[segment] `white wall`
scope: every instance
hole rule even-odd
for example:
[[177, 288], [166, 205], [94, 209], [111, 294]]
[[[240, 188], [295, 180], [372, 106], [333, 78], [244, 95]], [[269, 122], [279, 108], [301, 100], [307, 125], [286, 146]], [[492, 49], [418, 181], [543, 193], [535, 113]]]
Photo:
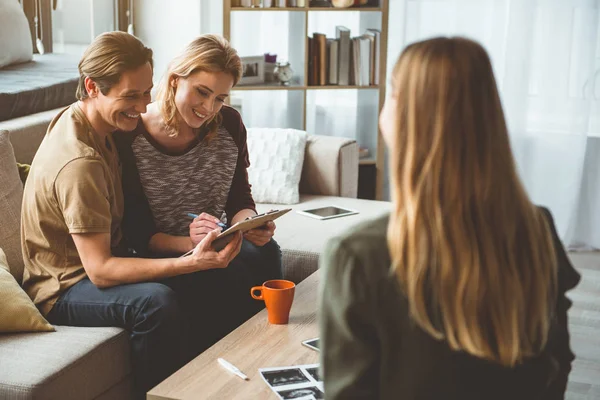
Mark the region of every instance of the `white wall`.
[[113, 0], [59, 0], [57, 3], [57, 9], [52, 11], [52, 20], [53, 42], [57, 43], [59, 50], [61, 45], [86, 45], [90, 43], [94, 37], [101, 33], [114, 30], [114, 5]]
[[168, 62], [182, 50], [184, 46], [200, 34], [209, 32], [222, 33], [222, 1], [208, 0], [172, 0], [168, 1], [160, 0], [134, 0], [134, 19], [135, 35], [154, 51], [154, 61], [155, 65], [154, 74], [155, 84], [159, 81], [166, 69]]

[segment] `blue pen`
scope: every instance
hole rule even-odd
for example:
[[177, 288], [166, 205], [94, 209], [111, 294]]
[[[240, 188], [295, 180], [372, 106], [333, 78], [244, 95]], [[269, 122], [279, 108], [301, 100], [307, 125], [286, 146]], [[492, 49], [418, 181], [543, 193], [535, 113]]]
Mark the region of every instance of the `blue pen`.
[[[227, 225], [221, 222], [218, 222], [217, 225], [224, 229], [228, 226]], [[192, 218], [196, 218], [199, 216], [197, 215], [192, 213], [188, 213], [187, 215]]]

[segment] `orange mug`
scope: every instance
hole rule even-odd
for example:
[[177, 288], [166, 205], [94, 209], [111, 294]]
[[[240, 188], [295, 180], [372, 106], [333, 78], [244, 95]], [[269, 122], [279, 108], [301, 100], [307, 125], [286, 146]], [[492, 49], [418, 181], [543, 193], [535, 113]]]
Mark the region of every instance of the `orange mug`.
[[[262, 286], [256, 286], [251, 288], [250, 292], [252, 297], [257, 300], [264, 300], [268, 315], [268, 321], [272, 324], [287, 324], [289, 320], [289, 315], [293, 300], [295, 291], [295, 285], [293, 282], [285, 280], [271, 280], [264, 282]], [[255, 291], [260, 291], [259, 296], [255, 295]]]

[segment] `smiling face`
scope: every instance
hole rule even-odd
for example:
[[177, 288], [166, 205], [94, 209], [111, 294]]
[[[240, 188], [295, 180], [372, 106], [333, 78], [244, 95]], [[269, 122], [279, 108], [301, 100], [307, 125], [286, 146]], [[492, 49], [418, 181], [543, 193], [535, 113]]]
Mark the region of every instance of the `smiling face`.
[[225, 72], [210, 72], [201, 71], [191, 74], [187, 78], [179, 77], [174, 77], [170, 84], [176, 88], [175, 98], [175, 102], [181, 121], [186, 123], [190, 127], [194, 129], [200, 128], [205, 122], [209, 121], [220, 111], [234, 84], [234, 78], [229, 74]]
[[100, 127], [103, 131], [110, 132], [115, 130], [130, 131], [135, 129], [139, 120], [140, 114], [146, 112], [146, 106], [150, 103], [151, 99], [150, 92], [153, 86], [152, 79], [152, 66], [147, 62], [146, 64], [136, 69], [123, 72], [118, 83], [111, 87], [109, 91], [105, 94], [96, 88], [93, 81], [86, 82], [86, 87], [91, 98], [93, 99], [95, 108], [100, 117]]

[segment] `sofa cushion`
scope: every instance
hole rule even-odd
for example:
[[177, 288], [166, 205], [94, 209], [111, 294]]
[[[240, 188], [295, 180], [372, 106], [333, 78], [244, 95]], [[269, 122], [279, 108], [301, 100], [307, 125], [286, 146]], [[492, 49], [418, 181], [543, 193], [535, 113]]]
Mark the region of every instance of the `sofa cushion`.
[[56, 115], [64, 109], [64, 107], [42, 112], [5, 121], [0, 121], [0, 130], [5, 130], [9, 132], [11, 142], [17, 162], [25, 164], [31, 164], [39, 146], [45, 136], [47, 130], [50, 123]]
[[306, 194], [347, 197], [357, 198], [358, 178], [359, 164], [358, 145], [355, 140], [332, 136], [314, 135], [308, 135], [307, 140], [302, 175], [300, 183], [300, 193]]
[[101, 328], [56, 326], [56, 332], [46, 333], [11, 334], [0, 335], [0, 398], [21, 399], [59, 399], [63, 400], [76, 399], [92, 399], [100, 396], [103, 392], [124, 380], [130, 374], [130, 351], [128, 334], [120, 328]]
[[29, 24], [21, 6], [16, 0], [0, 0], [0, 68], [12, 64], [25, 62], [31, 60], [33, 55], [33, 47], [29, 28]]
[[13, 332], [53, 331], [54, 329], [43, 317], [38, 310], [29, 297], [20, 286], [10, 272], [3, 249], [0, 249], [0, 333]]
[[255, 202], [264, 203], [293, 204], [299, 202], [299, 187], [304, 159], [307, 136], [306, 132], [293, 129], [255, 128], [249, 128], [247, 140], [250, 163], [248, 170], [249, 181], [252, 186], [252, 194]]
[[[323, 252], [325, 245], [329, 239], [344, 232], [353, 226], [364, 221], [374, 219], [391, 211], [391, 203], [387, 202], [339, 197], [308, 195], [301, 195], [299, 204], [288, 206], [294, 210], [281, 217], [275, 222], [277, 227], [274, 237], [282, 249], [283, 257], [284, 278], [298, 283], [318, 269], [319, 255]], [[319, 220], [299, 214], [295, 211], [325, 206], [335, 205], [356, 210], [360, 213], [354, 215], [326, 220]], [[257, 212], [264, 212], [270, 209], [282, 208], [275, 204], [257, 204]]]
[[9, 140], [9, 136], [7, 131], [0, 131], [0, 189], [0, 231], [0, 246], [5, 252], [11, 272], [19, 284], [22, 282], [22, 277], [24, 265], [23, 260], [20, 239], [20, 223], [21, 205], [23, 194], [23, 186], [19, 174], [12, 146]]
[[74, 55], [53, 53], [55, 54], [34, 55], [31, 62], [8, 66], [0, 70], [0, 121], [9, 120], [15, 118], [66, 106], [76, 101], [76, 91], [79, 79], [78, 65], [80, 56]]
[[25, 164], [17, 163], [18, 170], [20, 178], [23, 184], [25, 184], [27, 178], [30, 171], [30, 167], [32, 167], [28, 164]]

